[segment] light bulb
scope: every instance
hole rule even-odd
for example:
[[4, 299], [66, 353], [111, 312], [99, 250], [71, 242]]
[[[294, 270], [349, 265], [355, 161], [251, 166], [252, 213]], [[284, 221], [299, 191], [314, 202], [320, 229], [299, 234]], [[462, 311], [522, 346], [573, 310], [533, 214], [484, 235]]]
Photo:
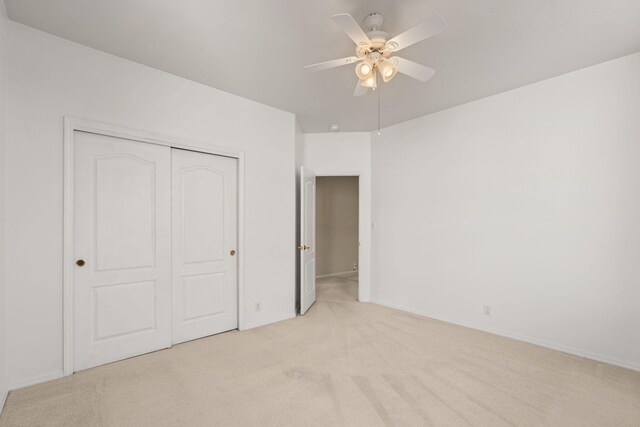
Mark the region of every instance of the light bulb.
[[384, 82], [387, 82], [394, 78], [398, 69], [393, 66], [393, 64], [390, 60], [386, 59], [380, 63], [378, 67], [379, 69]]
[[366, 61], [357, 65], [355, 69], [356, 75], [357, 75], [359, 79], [364, 80], [370, 77], [373, 70], [373, 65], [370, 61]]
[[375, 89], [377, 86], [376, 72], [374, 71], [373, 71], [370, 76], [365, 79], [362, 80], [361, 85], [365, 87]]

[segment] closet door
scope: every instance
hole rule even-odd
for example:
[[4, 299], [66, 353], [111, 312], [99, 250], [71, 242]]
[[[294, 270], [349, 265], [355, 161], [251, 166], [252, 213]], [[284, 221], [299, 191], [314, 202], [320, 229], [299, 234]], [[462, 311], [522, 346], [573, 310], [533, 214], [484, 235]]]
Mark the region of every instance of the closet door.
[[238, 328], [237, 233], [237, 159], [177, 149], [172, 149], [172, 156], [173, 305], [173, 343], [178, 343]]
[[76, 131], [74, 137], [73, 169], [74, 277], [74, 371], [80, 370], [168, 347], [171, 343], [171, 148], [101, 135]]

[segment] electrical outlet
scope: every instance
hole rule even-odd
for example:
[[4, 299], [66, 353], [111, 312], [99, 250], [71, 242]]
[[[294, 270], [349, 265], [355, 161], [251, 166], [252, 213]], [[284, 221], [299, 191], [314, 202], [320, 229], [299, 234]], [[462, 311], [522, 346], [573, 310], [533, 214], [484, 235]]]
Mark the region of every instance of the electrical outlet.
[[255, 311], [258, 312], [261, 310], [261, 304], [259, 303], [257, 303], [255, 307]]
[[488, 305], [484, 305], [484, 315], [487, 316], [491, 316], [491, 307]]
[[353, 265], [353, 271], [357, 271], [358, 269], [358, 264], [354, 262]]

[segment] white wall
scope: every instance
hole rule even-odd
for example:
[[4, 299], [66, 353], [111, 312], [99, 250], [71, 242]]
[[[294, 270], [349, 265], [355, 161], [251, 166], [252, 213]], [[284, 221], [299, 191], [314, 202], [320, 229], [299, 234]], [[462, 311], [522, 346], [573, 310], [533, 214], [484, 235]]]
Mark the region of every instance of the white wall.
[[[245, 320], [250, 327], [294, 316], [294, 182], [293, 178], [295, 123], [294, 115], [72, 43], [15, 23], [11, 23], [9, 114], [7, 141], [7, 255], [7, 364], [10, 383], [15, 387], [60, 376], [62, 368], [62, 318], [63, 116], [68, 115], [194, 141], [205, 147], [211, 145], [245, 150], [245, 263]], [[261, 305], [261, 312], [254, 311], [257, 303]]]
[[[372, 135], [374, 238], [372, 300], [425, 315], [503, 334], [640, 370], [640, 98], [640, 57], [639, 53], [384, 129], [381, 136]], [[491, 305], [492, 316], [483, 316], [483, 305]]]
[[369, 133], [361, 132], [338, 132], [333, 133], [304, 134], [303, 141], [303, 165], [319, 175], [349, 175], [355, 173], [359, 174], [360, 178], [359, 210], [360, 214], [359, 228], [360, 233], [359, 270], [359, 301], [370, 301], [370, 271], [371, 207], [371, 139]]
[[9, 22], [7, 18], [4, 1], [0, 1], [0, 413], [4, 404], [8, 387], [7, 386], [5, 366], [5, 356], [6, 352], [5, 339], [5, 240], [5, 156], [6, 110], [8, 79], [8, 57], [9, 35]]

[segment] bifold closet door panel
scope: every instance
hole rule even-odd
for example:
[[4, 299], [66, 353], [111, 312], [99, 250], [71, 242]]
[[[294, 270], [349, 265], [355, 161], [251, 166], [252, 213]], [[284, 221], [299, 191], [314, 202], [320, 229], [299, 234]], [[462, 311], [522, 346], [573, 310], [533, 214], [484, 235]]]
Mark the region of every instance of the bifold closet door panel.
[[74, 371], [169, 347], [171, 342], [171, 149], [167, 147], [90, 133], [75, 131], [74, 136], [73, 169], [74, 297]]
[[173, 343], [178, 343], [238, 328], [237, 220], [238, 210], [238, 165], [237, 159], [177, 149], [172, 149], [172, 184], [173, 282]]

